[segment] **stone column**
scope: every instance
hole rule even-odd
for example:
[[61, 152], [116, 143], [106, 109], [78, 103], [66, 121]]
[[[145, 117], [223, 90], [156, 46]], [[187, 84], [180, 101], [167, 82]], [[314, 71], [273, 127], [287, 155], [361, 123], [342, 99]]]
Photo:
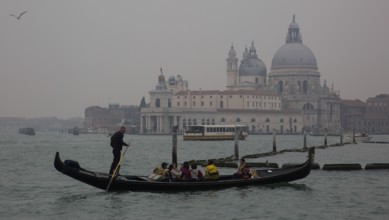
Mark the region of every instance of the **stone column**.
[[140, 121], [140, 131], [141, 135], [143, 132], [143, 128], [144, 124], [143, 126], [144, 120], [144, 116], [141, 116]]

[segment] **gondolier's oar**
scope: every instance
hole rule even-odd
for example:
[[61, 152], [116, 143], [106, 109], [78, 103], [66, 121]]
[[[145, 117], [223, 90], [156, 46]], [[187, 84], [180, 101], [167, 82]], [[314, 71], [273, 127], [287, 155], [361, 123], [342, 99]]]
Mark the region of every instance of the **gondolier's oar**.
[[121, 156], [121, 157], [112, 175], [108, 185], [106, 189], [106, 191], [108, 191], [111, 184], [115, 176], [122, 161], [127, 150], [130, 145], [130, 142], [128, 146], [126, 146], [126, 148]]

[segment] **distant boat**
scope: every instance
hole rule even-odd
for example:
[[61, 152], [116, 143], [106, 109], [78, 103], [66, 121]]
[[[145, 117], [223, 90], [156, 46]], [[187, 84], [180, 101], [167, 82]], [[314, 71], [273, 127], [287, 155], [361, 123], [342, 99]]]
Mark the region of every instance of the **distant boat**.
[[[364, 132], [361, 133], [356, 133], [355, 136], [355, 141], [358, 142], [366, 142], [371, 140], [372, 138], [373, 137]], [[346, 136], [346, 140], [351, 142], [352, 140], [353, 142], [353, 134], [351, 133], [352, 134], [347, 134]]]
[[73, 135], [79, 135], [79, 128], [78, 127], [74, 127], [73, 130]]
[[247, 129], [248, 131], [248, 127], [244, 125], [194, 125], [192, 126], [188, 126], [188, 129], [184, 132], [183, 139], [184, 140], [199, 140], [203, 141], [218, 140], [234, 140], [235, 136], [235, 129], [237, 129], [238, 134], [238, 138], [239, 140], [243, 140], [247, 138], [248, 134]]

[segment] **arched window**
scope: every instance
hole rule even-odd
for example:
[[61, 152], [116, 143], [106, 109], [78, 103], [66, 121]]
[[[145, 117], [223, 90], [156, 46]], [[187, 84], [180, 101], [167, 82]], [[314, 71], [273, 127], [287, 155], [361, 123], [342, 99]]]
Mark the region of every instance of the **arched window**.
[[298, 81], [298, 91], [300, 94], [301, 90], [301, 83], [302, 82]]
[[255, 118], [252, 118], [251, 121], [252, 122], [254, 123], [256, 121]]
[[205, 119], [203, 117], [202, 122], [202, 123], [200, 124], [205, 125]]
[[280, 121], [280, 123], [283, 123], [284, 121], [285, 120], [281, 118]]
[[266, 122], [269, 123], [270, 121], [269, 117], [268, 119], [267, 117]]
[[210, 125], [210, 119], [207, 119], [207, 123], [205, 124]]
[[225, 122], [226, 119], [223, 117], [222, 119], [221, 117], [221, 122]]
[[161, 103], [159, 102], [161, 102], [160, 99], [161, 98], [157, 98], [155, 102], [155, 106], [158, 108], [159, 108]]
[[282, 93], [283, 91], [283, 81], [279, 81], [278, 83], [278, 87], [279, 93]]
[[237, 117], [236, 122], [240, 122], [241, 121], [239, 117], [238, 119]]
[[212, 119], [211, 122], [212, 125], [215, 125], [215, 119]]
[[171, 108], [171, 101], [172, 100], [168, 99], [168, 108]]
[[303, 110], [313, 110], [314, 108], [312, 104], [310, 103], [306, 103], [305, 105], [304, 103]]
[[308, 81], [304, 80], [303, 83], [303, 93], [306, 94], [308, 93]]

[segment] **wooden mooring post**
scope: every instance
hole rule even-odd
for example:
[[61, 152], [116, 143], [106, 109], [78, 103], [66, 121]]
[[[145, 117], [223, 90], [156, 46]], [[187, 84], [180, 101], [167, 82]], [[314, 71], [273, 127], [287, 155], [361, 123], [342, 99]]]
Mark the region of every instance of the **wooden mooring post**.
[[172, 144], [172, 163], [178, 164], [177, 163], [177, 134], [178, 126], [173, 126]]
[[327, 147], [327, 132], [325, 132], [324, 141], [324, 146]]
[[306, 150], [307, 148], [307, 136], [306, 138], [307, 134], [306, 136], [306, 131], [304, 128], [304, 134], [303, 145], [303, 149]]
[[277, 152], [276, 145], [276, 132], [274, 128], [273, 133], [273, 152]]
[[239, 140], [238, 133], [238, 129], [236, 125], [235, 127], [234, 143], [234, 155], [236, 160], [240, 159], [239, 158], [239, 147], [238, 140]]

